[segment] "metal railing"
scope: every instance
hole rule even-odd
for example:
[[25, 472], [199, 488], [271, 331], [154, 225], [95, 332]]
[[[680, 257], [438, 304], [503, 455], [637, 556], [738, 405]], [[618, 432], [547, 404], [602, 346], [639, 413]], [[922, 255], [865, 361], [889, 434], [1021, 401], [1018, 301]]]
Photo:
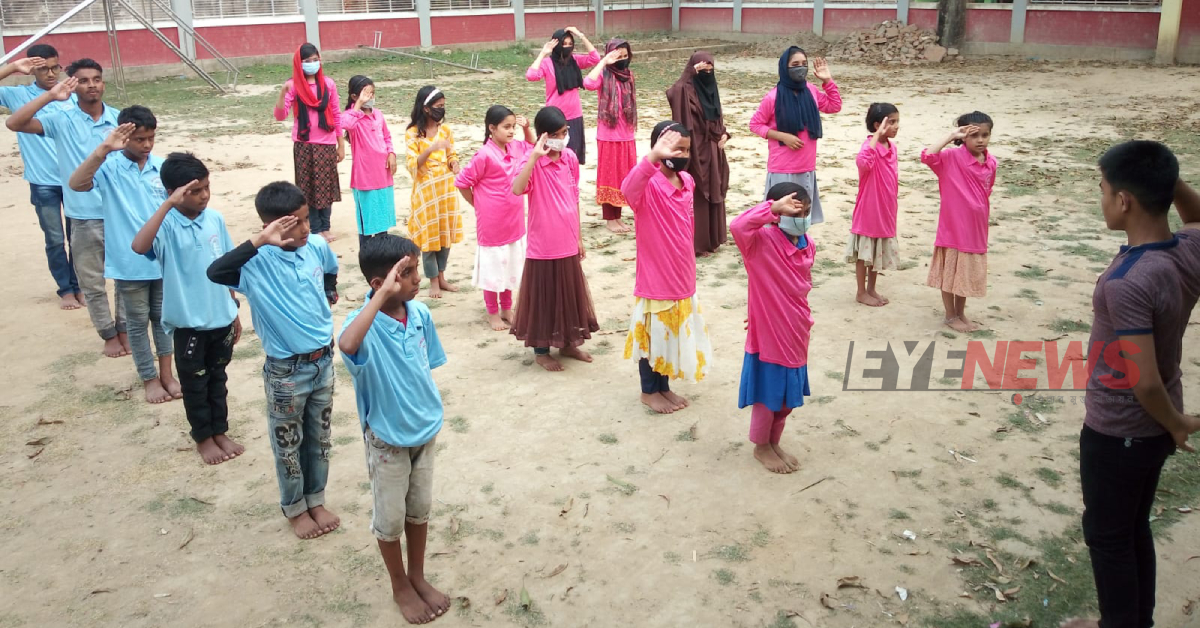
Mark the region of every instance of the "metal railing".
[[456, 9], [460, 10], [467, 9], [484, 9], [507, 8], [511, 6], [510, 0], [431, 0], [431, 11]]
[[[38, 29], [61, 17], [78, 4], [80, 0], [0, 0], [0, 23], [5, 31], [17, 31]], [[66, 26], [104, 26], [105, 20], [103, 4], [96, 3], [88, 7], [66, 22]], [[152, 21], [163, 21], [169, 18], [157, 8], [151, 0], [129, 0], [130, 4]], [[136, 20], [120, 6], [113, 6], [115, 20], [120, 24], [135, 24]]]
[[211, 19], [288, 16], [301, 14], [301, 9], [297, 0], [192, 0], [192, 13], [194, 19]]
[[325, 14], [360, 14], [406, 12], [416, 11], [415, 0], [318, 0], [318, 12]]

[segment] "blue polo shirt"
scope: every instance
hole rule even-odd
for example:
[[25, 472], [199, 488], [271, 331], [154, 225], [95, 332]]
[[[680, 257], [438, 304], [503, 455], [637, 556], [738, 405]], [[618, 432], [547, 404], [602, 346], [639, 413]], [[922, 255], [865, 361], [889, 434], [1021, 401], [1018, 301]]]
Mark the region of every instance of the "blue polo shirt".
[[266, 356], [278, 359], [314, 352], [330, 345], [333, 335], [332, 314], [324, 291], [324, 275], [338, 273], [337, 259], [325, 240], [317, 234], [310, 234], [306, 245], [292, 251], [269, 245], [259, 248], [256, 254], [241, 268], [239, 285], [234, 289], [247, 296], [255, 331], [261, 340]]
[[[406, 325], [383, 313], [377, 313], [357, 352], [353, 354], [342, 353], [343, 362], [351, 374], [362, 428], [370, 427], [377, 437], [394, 447], [416, 447], [426, 444], [437, 435], [443, 425], [443, 406], [439, 391], [432, 377], [431, 369], [444, 365], [447, 359], [437, 334], [429, 309], [419, 301], [408, 301]], [[362, 307], [348, 316], [343, 324], [342, 333], [362, 311]]]
[[141, 281], [162, 279], [162, 274], [158, 263], [132, 251], [132, 241], [142, 227], [168, 197], [160, 176], [160, 169], [165, 159], [151, 154], [140, 171], [137, 163], [126, 157], [123, 151], [116, 151], [109, 154], [94, 176], [94, 188], [98, 189], [103, 200], [103, 209], [105, 244], [105, 277], [118, 280]]
[[64, 213], [67, 217], [78, 220], [92, 220], [103, 219], [102, 197], [97, 189], [86, 192], [72, 191], [67, 184], [71, 175], [86, 158], [117, 126], [118, 110], [105, 104], [100, 120], [96, 120], [77, 106], [51, 113], [39, 118], [43, 128], [43, 135], [54, 142], [58, 158], [58, 171], [63, 187], [63, 201]]
[[205, 330], [219, 329], [230, 325], [237, 316], [237, 310], [228, 288], [214, 283], [207, 278], [207, 268], [217, 259], [234, 248], [222, 214], [208, 207], [193, 221], [174, 209], [168, 212], [154, 240], [152, 251], [147, 253], [147, 257], [158, 260], [163, 278], [162, 321], [169, 334], [178, 328]]
[[[59, 186], [65, 185], [66, 178], [61, 178], [55, 145], [53, 141], [35, 134], [18, 133], [17, 137], [19, 149], [24, 163], [24, 179], [32, 184]], [[48, 90], [40, 88], [35, 82], [27, 85], [0, 87], [0, 104], [13, 113]], [[76, 108], [78, 97], [74, 94], [66, 101], [52, 101], [34, 116], [39, 120], [49, 114]]]

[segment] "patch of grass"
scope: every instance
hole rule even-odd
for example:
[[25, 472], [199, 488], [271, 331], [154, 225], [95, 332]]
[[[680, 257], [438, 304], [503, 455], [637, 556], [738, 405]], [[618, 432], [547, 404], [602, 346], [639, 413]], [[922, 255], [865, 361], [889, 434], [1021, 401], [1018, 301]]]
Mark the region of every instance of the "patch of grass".
[[335, 446], [343, 446], [355, 442], [359, 440], [359, 438], [352, 436], [341, 436], [333, 438], [333, 442]]
[[896, 520], [900, 521], [905, 520], [911, 520], [911, 515], [907, 512], [903, 510], [892, 508], [889, 513], [888, 518], [892, 520]]
[[683, 430], [676, 435], [675, 440], [681, 442], [694, 442], [696, 439], [691, 428]]
[[939, 331], [939, 336], [949, 339], [957, 339], [958, 335], [952, 332], [944, 330]]
[[985, 498], [981, 504], [981, 506], [984, 510], [991, 511], [995, 511], [998, 507], [998, 503], [994, 499], [990, 498]]
[[530, 546], [534, 546], [540, 544], [540, 537], [536, 531], [531, 531], [519, 539], [522, 544]]
[[519, 594], [515, 591], [510, 593], [504, 611], [510, 618], [513, 621], [527, 627], [545, 626], [548, 622], [542, 610], [536, 604], [531, 601], [530, 605], [526, 606], [521, 602]]
[[1025, 485], [1011, 475], [1006, 472], [1003, 472], [995, 478], [997, 483], [1002, 487], [1017, 490], [1026, 490]]
[[1037, 292], [1029, 288], [1021, 288], [1016, 295], [1017, 298], [1026, 299], [1026, 300], [1035, 301], [1042, 299]]
[[1015, 275], [1023, 279], [1042, 280], [1047, 280], [1048, 276], [1049, 270], [1036, 265], [1030, 265], [1015, 272]]
[[918, 266], [918, 262], [911, 260], [904, 260], [899, 263], [898, 268], [897, 266], [898, 271], [903, 271], [908, 270], [914, 268]]
[[480, 489], [481, 492], [485, 494], [489, 494], [493, 492], [494, 488], [494, 483], [488, 482], [487, 484], [483, 485]]
[[608, 274], [614, 274], [622, 272], [623, 270], [622, 266], [613, 264], [607, 265], [601, 268], [600, 272]]
[[731, 545], [725, 545], [715, 548], [709, 552], [708, 556], [720, 559], [729, 562], [745, 562], [750, 560], [749, 550], [741, 544], [733, 544]]
[[611, 445], [618, 443], [618, 438], [614, 435], [610, 433], [603, 433], [605, 434], [600, 434], [597, 438], [601, 443]]
[[1035, 470], [1035, 475], [1048, 485], [1054, 488], [1061, 486], [1063, 481], [1062, 474], [1054, 470], [1047, 467], [1040, 467]]
[[336, 596], [336, 601], [330, 603], [325, 606], [325, 609], [328, 613], [349, 618], [351, 625], [356, 627], [365, 625], [370, 617], [370, 605], [366, 603], [358, 601], [348, 590], [345, 594]]
[[613, 531], [623, 534], [631, 534], [635, 532], [637, 528], [635, 524], [626, 522], [618, 522], [613, 525]]
[[1068, 333], [1091, 332], [1091, 325], [1082, 321], [1059, 318], [1053, 321], [1049, 326], [1050, 329], [1059, 333]]
[[232, 361], [238, 361], [250, 359], [260, 359], [264, 357], [264, 353], [261, 344], [255, 339], [249, 339], [243, 338], [234, 349], [232, 356]]
[[666, 563], [673, 565], [679, 565], [682, 563], [682, 559], [681, 555], [676, 552], [671, 551], [663, 552], [663, 558]]
[[811, 397], [809, 402], [819, 405], [824, 405], [829, 403], [833, 401], [837, 397], [831, 396], [818, 396], [816, 397]]
[[616, 491], [626, 496], [631, 496], [639, 490], [637, 486], [633, 484], [613, 477], [610, 475], [605, 478], [614, 486]]
[[605, 355], [609, 353], [613, 350], [613, 345], [609, 340], [605, 339], [589, 347], [588, 351], [593, 355]]
[[725, 568], [721, 568], [713, 571], [712, 577], [721, 585], [726, 586], [733, 584], [737, 581], [736, 575], [730, 570]]
[[973, 331], [968, 334], [972, 339], [991, 339], [996, 338], [996, 332], [991, 329], [982, 329]]
[[470, 427], [469, 422], [464, 416], [455, 416], [447, 421], [452, 431], [456, 433], [464, 433], [468, 432]]
[[905, 478], [914, 478], [922, 476], [922, 470], [917, 469], [915, 470], [906, 470], [894, 471], [896, 477]]
[[512, 360], [517, 360], [525, 357], [526, 353], [522, 351], [514, 350], [508, 352], [501, 356], [503, 360], [511, 361]]
[[839, 381], [843, 380], [844, 374], [841, 372], [830, 370], [825, 371], [825, 376], [831, 379]]
[[1064, 516], [1074, 515], [1076, 511], [1070, 507], [1058, 502], [1049, 502], [1040, 505], [1052, 513]]
[[1068, 246], [1062, 247], [1059, 250], [1068, 255], [1079, 256], [1087, 259], [1092, 262], [1101, 263], [1106, 263], [1111, 261], [1114, 257], [1114, 253], [1109, 251], [1105, 251], [1087, 244], [1078, 242]]
[[752, 536], [751, 539], [751, 543], [757, 547], [765, 547], [769, 544], [771, 539], [769, 531], [760, 526]]

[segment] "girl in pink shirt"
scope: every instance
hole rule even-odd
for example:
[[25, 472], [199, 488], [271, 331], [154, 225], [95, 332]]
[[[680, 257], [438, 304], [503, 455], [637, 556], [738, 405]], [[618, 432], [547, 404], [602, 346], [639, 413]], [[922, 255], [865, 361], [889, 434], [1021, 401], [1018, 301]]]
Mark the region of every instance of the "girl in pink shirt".
[[[945, 314], [944, 324], [959, 332], [975, 331], [979, 327], [964, 314], [966, 297], [982, 297], [986, 295], [988, 230], [990, 213], [990, 197], [995, 181], [997, 162], [987, 151], [994, 122], [986, 114], [976, 111], [958, 118], [955, 130], [942, 140], [922, 151], [921, 160], [938, 176], [940, 196], [939, 221], [927, 284], [941, 291]], [[953, 141], [955, 148], [944, 149]]]
[[344, 138], [339, 132], [340, 121], [339, 96], [333, 81], [323, 74], [319, 50], [310, 43], [304, 43], [293, 55], [293, 76], [283, 86], [274, 108], [274, 118], [279, 121], [285, 120], [290, 112], [294, 113], [293, 129], [295, 180], [297, 185], [305, 194], [309, 210], [310, 229], [330, 242], [336, 239], [330, 232], [332, 204], [341, 200], [340, 185], [337, 166], [344, 158]]
[[347, 106], [342, 118], [342, 126], [349, 140], [352, 154], [351, 187], [356, 207], [357, 227], [360, 245], [371, 236], [385, 232], [396, 225], [393, 178], [397, 168], [397, 161], [388, 127], [383, 112], [375, 108], [375, 86], [371, 78], [357, 74], [349, 80]]
[[584, 88], [593, 91], [599, 90], [597, 138], [598, 154], [596, 202], [602, 206], [602, 212], [609, 231], [616, 233], [628, 233], [632, 229], [621, 221], [622, 208], [629, 205], [621, 190], [622, 182], [637, 162], [636, 142], [634, 137], [637, 126], [637, 108], [634, 76], [629, 66], [632, 55], [628, 41], [613, 38], [606, 45], [606, 55], [584, 81]]
[[858, 194], [853, 212], [851, 232], [845, 253], [845, 262], [856, 264], [857, 294], [856, 301], [875, 308], [890, 302], [875, 291], [878, 271], [898, 268], [898, 249], [896, 237], [898, 206], [898, 150], [893, 141], [899, 129], [899, 112], [894, 105], [887, 103], [873, 103], [867, 111], [866, 124], [871, 135], [864, 141], [856, 159], [860, 178]]
[[747, 334], [739, 394], [739, 407], [752, 406], [749, 438], [755, 445], [754, 456], [772, 473], [790, 473], [800, 468], [797, 459], [780, 448], [781, 436], [788, 416], [793, 408], [801, 407], [810, 392], [807, 365], [807, 352], [813, 320], [807, 297], [812, 287], [811, 271], [816, 251], [815, 244], [807, 233], [811, 205], [803, 186], [786, 181], [768, 190], [768, 200], [741, 214], [729, 225], [749, 276]]
[[[583, 85], [582, 69], [590, 68], [600, 62], [600, 56], [592, 44], [582, 32], [572, 26], [555, 32], [526, 72], [527, 80], [533, 82], [541, 80], [545, 82], [545, 104], [560, 109], [566, 118], [569, 128], [566, 145], [576, 154], [579, 164], [586, 164], [586, 144], [579, 90]], [[587, 50], [587, 54], [578, 54], [574, 52], [579, 41]]]
[[[507, 330], [513, 319], [512, 290], [519, 288], [526, 250], [524, 197], [512, 194], [512, 185], [523, 159], [532, 147], [533, 139], [528, 120], [502, 105], [494, 105], [486, 111], [484, 144], [455, 179], [455, 184], [464, 199], [476, 209], [477, 245], [472, 283], [483, 290], [485, 306], [490, 326], [496, 331]], [[518, 127], [523, 130], [524, 140], [515, 139]]]
[[820, 113], [838, 113], [843, 104], [839, 91], [833, 80], [825, 58], [814, 58], [813, 73], [821, 82], [820, 89], [808, 82], [808, 58], [803, 49], [793, 46], [785, 50], [778, 62], [779, 82], [763, 98], [750, 123], [750, 130], [768, 141], [768, 172], [765, 190], [770, 190], [775, 184], [788, 181], [804, 186], [812, 201], [811, 224], [823, 223], [823, 216], [815, 173], [817, 142], [823, 135]]
[[579, 161], [566, 143], [568, 131], [567, 119], [557, 107], [545, 107], [535, 116], [534, 125], [539, 139], [527, 156], [512, 184], [512, 194], [529, 196], [528, 221], [528, 244], [517, 310], [511, 333], [534, 349], [536, 362], [548, 371], [563, 371], [563, 365], [550, 354], [550, 347], [558, 347], [562, 356], [590, 363], [593, 357], [579, 348], [599, 328], [581, 263], [585, 253], [580, 237], [579, 188]]
[[688, 406], [688, 401], [670, 390], [669, 379], [689, 379], [697, 383], [705, 377], [712, 351], [696, 290], [696, 262], [692, 249], [694, 232], [693, 197], [696, 183], [686, 171], [690, 156], [691, 134], [682, 124], [667, 120], [656, 125], [651, 134], [651, 152], [624, 179], [622, 190], [636, 218], [637, 269], [634, 292], [635, 302], [625, 346], [625, 358], [638, 360], [641, 379], [641, 402], [659, 413], [668, 414]]

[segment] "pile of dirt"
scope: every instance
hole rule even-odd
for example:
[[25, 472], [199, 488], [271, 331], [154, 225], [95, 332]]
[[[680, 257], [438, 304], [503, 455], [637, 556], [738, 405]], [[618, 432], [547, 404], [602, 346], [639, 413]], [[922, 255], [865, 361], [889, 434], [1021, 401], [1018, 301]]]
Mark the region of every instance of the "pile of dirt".
[[779, 57], [788, 47], [797, 46], [805, 50], [808, 57], [824, 56], [830, 45], [827, 41], [810, 31], [798, 32], [793, 36], [780, 37], [756, 43], [750, 51], [753, 56]]
[[856, 31], [844, 37], [829, 48], [827, 54], [830, 58], [842, 60], [910, 65], [916, 63], [939, 63], [947, 59], [956, 58], [960, 52], [956, 49], [944, 47], [938, 44], [938, 36], [932, 31], [923, 29], [918, 26], [894, 20], [883, 22], [870, 29]]

